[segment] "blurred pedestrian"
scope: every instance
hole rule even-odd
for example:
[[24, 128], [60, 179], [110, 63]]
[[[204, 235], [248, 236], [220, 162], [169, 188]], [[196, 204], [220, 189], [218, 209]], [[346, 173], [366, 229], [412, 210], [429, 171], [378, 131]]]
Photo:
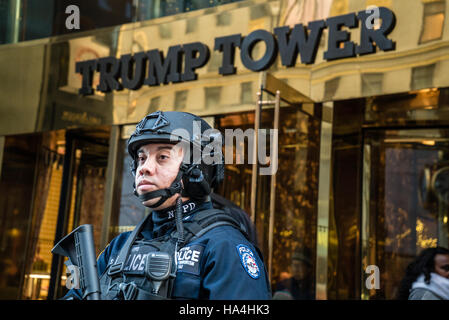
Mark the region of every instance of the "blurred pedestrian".
[[424, 249], [417, 258], [411, 263], [407, 267], [405, 276], [401, 282], [398, 295], [398, 299], [403, 300], [449, 300], [449, 249], [442, 247]]
[[313, 288], [312, 266], [312, 262], [310, 258], [310, 251], [306, 249], [296, 251], [292, 254], [291, 273], [291, 277], [282, 280], [277, 283], [274, 292], [273, 299], [278, 300], [288, 300], [292, 299], [297, 300], [313, 300], [315, 296]]

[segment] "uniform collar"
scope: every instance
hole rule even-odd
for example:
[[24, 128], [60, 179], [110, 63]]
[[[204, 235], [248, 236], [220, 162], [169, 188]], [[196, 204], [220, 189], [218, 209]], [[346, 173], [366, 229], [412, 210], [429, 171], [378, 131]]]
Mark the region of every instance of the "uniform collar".
[[[147, 224], [142, 231], [142, 234], [144, 237], [149, 239], [157, 237], [162, 236], [168, 232], [171, 229], [175, 227], [175, 221], [176, 205], [168, 208], [150, 213], [152, 215], [150, 220], [150, 224]], [[184, 220], [192, 216], [196, 212], [205, 210], [213, 208], [211, 201], [202, 202], [198, 202], [191, 200], [189, 200], [182, 203], [182, 211]]]
[[[174, 206], [161, 210], [152, 212], [152, 219], [155, 225], [159, 224], [163, 224], [175, 218], [176, 210], [176, 206]], [[184, 202], [183, 201], [181, 206], [183, 215], [184, 216], [190, 215], [198, 206], [199, 204], [191, 200], [188, 200]]]

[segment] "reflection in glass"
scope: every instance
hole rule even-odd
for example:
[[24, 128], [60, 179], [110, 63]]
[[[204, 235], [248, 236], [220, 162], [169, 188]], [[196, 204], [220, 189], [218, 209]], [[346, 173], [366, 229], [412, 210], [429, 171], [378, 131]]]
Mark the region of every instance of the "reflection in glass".
[[424, 43], [429, 41], [441, 39], [442, 36], [445, 17], [445, 1], [431, 1], [433, 2], [424, 3], [423, 20], [420, 39], [419, 43]]
[[133, 229], [146, 215], [149, 211], [149, 209], [143, 206], [136, 196], [134, 194], [134, 178], [131, 172], [132, 157], [128, 154], [126, 140], [120, 141], [121, 149], [121, 167], [118, 169], [121, 174], [121, 181], [120, 179], [121, 187], [119, 190], [120, 194], [118, 194], [119, 200], [118, 206], [119, 210], [113, 215], [117, 216], [113, 219], [111, 232], [108, 239], [110, 239], [122, 232], [129, 231]]
[[[33, 187], [32, 195], [34, 199], [28, 201], [32, 206], [27, 224], [23, 229], [27, 231], [27, 245], [25, 253], [22, 282], [17, 286], [21, 293], [20, 297], [26, 299], [46, 299], [54, 284], [58, 297], [64, 295], [65, 285], [65, 265], [63, 268], [60, 279], [53, 279], [54, 273], [52, 266], [54, 256], [50, 253], [54, 243], [58, 223], [65, 221], [61, 237], [79, 225], [88, 223], [94, 225], [94, 238], [97, 254], [100, 252], [99, 248], [103, 213], [104, 183], [104, 171], [107, 161], [108, 148], [106, 144], [108, 132], [105, 128], [91, 128], [88, 133], [84, 132], [70, 132], [71, 135], [77, 135], [74, 141], [75, 150], [72, 164], [70, 193], [67, 198], [68, 204], [66, 216], [60, 217], [61, 211], [60, 200], [63, 187], [64, 161], [64, 156], [66, 152], [66, 130], [44, 132], [39, 137], [38, 153], [35, 160], [36, 173], [32, 184], [27, 176], [28, 183]], [[27, 193], [25, 189], [22, 193]]]
[[[190, 0], [186, 1], [176, 0], [140, 0], [136, 1], [130, 0], [49, 0], [44, 1], [26, 0], [16, 1], [0, 1], [0, 44], [11, 43], [79, 32], [120, 25], [136, 21], [143, 21], [217, 6], [228, 3], [237, 2], [242, 0]], [[66, 12], [67, 8], [73, 5], [79, 7], [79, 29], [68, 28], [66, 22], [74, 23], [72, 17], [74, 11], [70, 10]], [[217, 21], [217, 25], [221, 26], [230, 24], [230, 17], [224, 12]], [[166, 29], [162, 30], [164, 37], [171, 37], [171, 30]], [[187, 31], [191, 32], [195, 25], [189, 25]]]
[[25, 280], [23, 288], [23, 298], [28, 299], [46, 299], [50, 277], [50, 269], [52, 261], [51, 250], [54, 244], [54, 238], [58, 213], [62, 176], [63, 155], [59, 153], [54, 149], [42, 148], [40, 154], [38, 161], [38, 172], [36, 189], [39, 190], [34, 202], [34, 224], [31, 230], [25, 274]]
[[360, 99], [349, 101], [334, 102], [332, 149], [332, 170], [329, 223], [328, 254], [328, 281], [327, 298], [332, 300], [337, 299], [360, 299], [360, 293], [360, 216], [361, 208], [359, 198], [361, 187], [360, 183], [361, 179], [360, 175], [362, 163], [361, 144], [362, 146], [361, 127], [363, 118], [364, 100]]
[[435, 68], [436, 64], [432, 64], [426, 66], [416, 67], [412, 69], [411, 88], [412, 90], [416, 90], [424, 88], [429, 88], [433, 87], [433, 83]]
[[[285, 299], [289, 297], [303, 299], [314, 297], [315, 267], [316, 224], [318, 184], [319, 144], [319, 120], [307, 116], [299, 111], [294, 107], [282, 107], [280, 111], [279, 158], [279, 163], [276, 180], [276, 202], [273, 243], [272, 286], [273, 292], [280, 291], [276, 298]], [[228, 164], [225, 168], [225, 180], [219, 192], [249, 213], [250, 209], [251, 181], [252, 166], [248, 163], [248, 143], [245, 141], [245, 157], [244, 164], [235, 164], [242, 159], [237, 159], [234, 144], [234, 164]], [[259, 240], [259, 245], [267, 262], [268, 247], [269, 203], [270, 183], [270, 176], [263, 176], [259, 175], [257, 184], [258, 200], [256, 215], [256, 224]], [[254, 127], [254, 112], [218, 117], [216, 121], [218, 129], [224, 134], [225, 129], [240, 129], [244, 130]], [[261, 128], [273, 128], [273, 109], [262, 111]], [[307, 277], [297, 277], [303, 274], [306, 269]]]
[[107, 140], [105, 139], [102, 141], [100, 140], [93, 143], [84, 141], [79, 143], [79, 148], [81, 155], [79, 160], [78, 171], [76, 178], [77, 184], [75, 210], [75, 223], [74, 227], [85, 224], [92, 224], [94, 227], [93, 233], [96, 252], [97, 256], [104, 248], [100, 248], [102, 226], [103, 222], [104, 206], [104, 198], [106, 178], [106, 171], [108, 152]]
[[396, 297], [398, 285], [403, 276], [406, 267], [423, 249], [438, 246], [448, 246], [448, 228], [447, 219], [449, 207], [447, 203], [449, 183], [444, 174], [438, 177], [440, 169], [449, 168], [449, 130], [406, 130], [375, 132], [367, 133], [366, 144], [371, 146], [370, 166], [371, 170], [369, 213], [371, 218], [370, 237], [376, 243], [374, 260], [381, 272], [381, 289], [370, 292], [371, 298], [392, 299]]
[[[0, 299], [16, 299], [20, 297], [20, 288], [26, 266], [26, 252], [28, 244], [27, 233], [31, 215], [33, 191], [33, 181], [36, 173], [36, 161], [39, 151], [40, 137], [36, 135], [22, 135], [20, 136], [10, 136], [5, 138], [5, 144], [1, 174], [0, 185], [0, 205], [2, 209], [0, 212]], [[37, 268], [44, 269], [45, 265], [34, 266]]]
[[254, 96], [252, 86], [253, 83], [251, 82], [242, 82], [240, 85], [240, 90], [241, 88], [240, 95], [240, 103], [243, 104], [249, 104], [253, 103]]
[[[333, 180], [331, 190], [332, 203], [329, 224], [328, 299], [394, 299], [406, 267], [423, 249], [438, 245], [448, 247], [448, 207], [445, 200], [449, 186], [447, 178], [449, 131], [445, 129], [414, 129], [413, 126], [442, 126], [449, 118], [448, 89], [426, 89], [405, 93], [334, 102], [332, 173]], [[380, 271], [380, 289], [368, 289], [365, 285], [366, 276], [365, 270], [368, 265], [376, 265]]]
[[[7, 43], [12, 43], [29, 40], [38, 39], [70, 33], [79, 32], [129, 23], [133, 21], [134, 14], [133, 0], [99, 0], [95, 1], [89, 0], [48, 0], [44, 1], [26, 0], [19, 1], [2, 1], [0, 4], [0, 44]], [[70, 17], [73, 11], [66, 12], [67, 7], [74, 5], [79, 8], [79, 29], [71, 29], [67, 27], [66, 22], [68, 20], [73, 23]]]
[[[365, 112], [365, 124], [372, 126], [403, 126], [415, 124], [419, 122], [422, 125], [438, 125], [447, 123], [449, 119], [449, 88], [431, 88], [414, 91], [406, 93], [380, 96], [367, 98]], [[418, 71], [415, 78], [417, 83], [423, 79], [430, 79]]]
[[327, 101], [332, 100], [332, 99], [335, 95], [338, 89], [340, 82], [340, 77], [335, 77], [337, 78], [334, 78], [325, 82], [324, 97], [324, 99], [322, 100]]
[[[157, 1], [151, 0], [139, 0], [137, 10], [137, 21], [141, 21], [153, 19], [161, 17], [168, 16], [191, 11], [213, 7], [224, 4], [241, 1], [242, 0], [161, 0]], [[222, 19], [226, 22], [225, 18]]]
[[361, 75], [362, 79], [362, 96], [371, 96], [383, 91], [382, 89], [383, 87], [383, 73], [365, 73]]
[[206, 87], [205, 90], [205, 104], [206, 108], [212, 109], [215, 106], [219, 105], [221, 100], [222, 86], [216, 86], [212, 87]]
[[175, 103], [174, 103], [176, 112], [177, 111], [182, 111], [186, 107], [188, 92], [188, 90], [181, 90], [175, 92]]

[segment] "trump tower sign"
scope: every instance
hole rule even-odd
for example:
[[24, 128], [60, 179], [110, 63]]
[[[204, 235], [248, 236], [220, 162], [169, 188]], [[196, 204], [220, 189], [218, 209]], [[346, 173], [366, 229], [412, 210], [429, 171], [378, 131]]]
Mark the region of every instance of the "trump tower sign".
[[[299, 53], [301, 64], [314, 64], [323, 30], [328, 29], [327, 51], [324, 52], [323, 59], [328, 61], [376, 53], [376, 47], [383, 51], [395, 50], [395, 42], [386, 37], [394, 28], [396, 21], [395, 15], [390, 9], [383, 7], [375, 8], [373, 15], [368, 10], [332, 17], [325, 20], [311, 21], [306, 27], [302, 24], [298, 24], [293, 27], [283, 26], [274, 29], [274, 34], [262, 29], [256, 30], [244, 37], [240, 34], [236, 34], [215, 38], [214, 49], [222, 53], [222, 61], [218, 71], [222, 76], [235, 74], [237, 70], [235, 63], [236, 48], [240, 48], [240, 58], [244, 67], [252, 71], [260, 71], [267, 70], [272, 65], [279, 54], [282, 65], [286, 67], [295, 66]], [[90, 95], [94, 93], [93, 82], [93, 72], [100, 72], [100, 80], [95, 89], [104, 93], [124, 89], [137, 90], [144, 85], [151, 86], [157, 86], [161, 84], [176, 83], [197, 80], [195, 70], [206, 65], [210, 56], [210, 48], [202, 42], [193, 42], [185, 44], [170, 46], [165, 56], [163, 52], [157, 49], [129, 54], [122, 55], [119, 59], [111, 56], [98, 59], [76, 62], [76, 73], [80, 73], [82, 77], [82, 86], [78, 92], [83, 95]], [[252, 50], [258, 42], [263, 42], [265, 46], [265, 51], [262, 57], [256, 60], [252, 59]], [[350, 41], [350, 32], [341, 29], [345, 27], [350, 29], [359, 27], [359, 23], [361, 28], [359, 44]], [[376, 27], [372, 20], [380, 21]]]

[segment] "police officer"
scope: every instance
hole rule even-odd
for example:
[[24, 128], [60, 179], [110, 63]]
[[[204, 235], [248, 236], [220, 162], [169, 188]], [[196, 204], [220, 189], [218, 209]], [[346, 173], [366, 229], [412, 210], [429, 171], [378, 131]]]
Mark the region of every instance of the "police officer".
[[[97, 263], [103, 299], [271, 299], [270, 286], [259, 249], [249, 240], [244, 225], [222, 210], [214, 209], [210, 200], [211, 190], [223, 180], [223, 158], [221, 152], [221, 139], [204, 120], [192, 114], [181, 112], [163, 112], [159, 111], [148, 115], [140, 121], [128, 142], [128, 151], [132, 158], [132, 172], [135, 177], [135, 193], [145, 206], [154, 209], [132, 232], [125, 232], [114, 238], [98, 258]], [[72, 290], [64, 298], [82, 299], [80, 291]]]

